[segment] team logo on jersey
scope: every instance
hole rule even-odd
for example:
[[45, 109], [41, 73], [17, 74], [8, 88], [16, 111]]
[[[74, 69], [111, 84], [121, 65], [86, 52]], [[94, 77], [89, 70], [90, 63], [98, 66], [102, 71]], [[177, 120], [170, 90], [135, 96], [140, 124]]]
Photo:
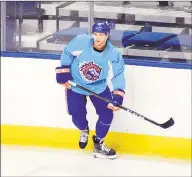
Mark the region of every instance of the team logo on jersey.
[[102, 68], [97, 65], [92, 61], [88, 63], [83, 63], [80, 67], [80, 72], [83, 78], [87, 81], [95, 81], [99, 79], [102, 69]]

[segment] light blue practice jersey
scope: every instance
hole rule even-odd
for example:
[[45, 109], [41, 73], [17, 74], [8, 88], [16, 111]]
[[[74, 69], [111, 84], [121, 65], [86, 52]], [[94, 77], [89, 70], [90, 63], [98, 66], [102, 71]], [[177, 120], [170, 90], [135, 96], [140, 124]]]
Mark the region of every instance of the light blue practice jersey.
[[[101, 53], [94, 50], [93, 47], [93, 39], [90, 35], [82, 34], [74, 38], [64, 49], [61, 56], [61, 65], [70, 65], [71, 74], [73, 79], [72, 81], [98, 94], [102, 92], [106, 89], [107, 85], [107, 81], [109, 70], [110, 68], [113, 74], [112, 79], [112, 85], [113, 87], [111, 91], [118, 89], [125, 90], [124, 61], [120, 52], [108, 41], [105, 50]], [[88, 93], [78, 88], [72, 86], [72, 90], [80, 94], [89, 95]]]

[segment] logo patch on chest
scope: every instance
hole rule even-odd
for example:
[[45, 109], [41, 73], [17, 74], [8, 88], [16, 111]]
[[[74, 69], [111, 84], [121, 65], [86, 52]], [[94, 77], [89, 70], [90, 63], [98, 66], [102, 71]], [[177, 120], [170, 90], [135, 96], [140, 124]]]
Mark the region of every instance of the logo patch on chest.
[[81, 64], [80, 67], [80, 73], [83, 78], [87, 81], [95, 81], [99, 79], [102, 69], [101, 67], [97, 65], [92, 61], [90, 62]]

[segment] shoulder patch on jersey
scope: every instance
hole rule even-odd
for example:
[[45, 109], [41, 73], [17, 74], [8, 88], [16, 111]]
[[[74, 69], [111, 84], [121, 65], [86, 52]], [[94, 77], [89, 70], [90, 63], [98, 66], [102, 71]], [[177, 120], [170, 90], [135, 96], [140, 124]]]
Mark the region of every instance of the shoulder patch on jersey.
[[80, 73], [84, 80], [89, 81], [87, 82], [94, 81], [95, 81], [99, 79], [102, 69], [99, 65], [96, 64], [92, 61], [91, 61], [87, 63], [85, 62], [80, 65]]
[[79, 51], [74, 51], [70, 53], [74, 56], [75, 56], [79, 57], [83, 51], [83, 50]]

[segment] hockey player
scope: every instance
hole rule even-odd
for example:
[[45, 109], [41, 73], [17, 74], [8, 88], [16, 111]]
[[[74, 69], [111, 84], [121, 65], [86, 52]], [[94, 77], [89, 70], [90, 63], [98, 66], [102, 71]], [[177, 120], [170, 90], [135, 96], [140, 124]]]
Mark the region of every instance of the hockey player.
[[[116, 152], [114, 149], [106, 147], [104, 143], [104, 139], [107, 134], [113, 119], [113, 111], [118, 111], [119, 109], [118, 104], [122, 105], [123, 99], [125, 92], [124, 63], [122, 56], [118, 50], [112, 45], [109, 39], [110, 31], [110, 24], [106, 21], [97, 21], [92, 28], [92, 36], [84, 34], [76, 36], [63, 50], [61, 57], [60, 67], [56, 67], [56, 77], [57, 83], [64, 85], [66, 88], [66, 95], [68, 110], [69, 114], [72, 116], [72, 120], [75, 125], [80, 131], [80, 136], [79, 145], [81, 149], [85, 148], [88, 142], [89, 128], [88, 122], [86, 117], [87, 111], [86, 109], [87, 97], [88, 95], [95, 108], [98, 118], [96, 125], [96, 134], [92, 137], [94, 145], [94, 157], [104, 157], [112, 159], [116, 158]], [[109, 104], [93, 95], [89, 95], [88, 93], [70, 85], [67, 80], [70, 80], [98, 94], [103, 97], [113, 100], [113, 104]], [[111, 91], [107, 85], [108, 72], [111, 67], [113, 74], [112, 83], [113, 87]]]

